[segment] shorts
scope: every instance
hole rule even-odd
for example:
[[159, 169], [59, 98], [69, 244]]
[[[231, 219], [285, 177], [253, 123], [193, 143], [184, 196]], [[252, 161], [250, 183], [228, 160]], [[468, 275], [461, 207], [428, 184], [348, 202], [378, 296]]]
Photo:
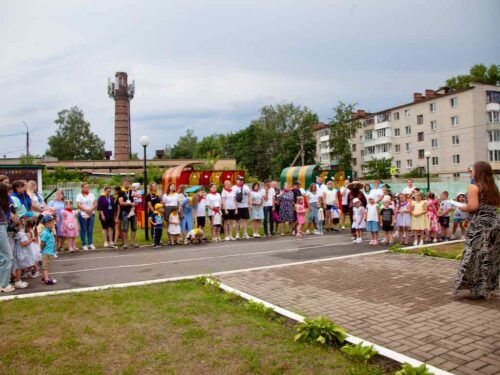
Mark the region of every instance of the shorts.
[[49, 267], [50, 263], [51, 264], [53, 256], [51, 255], [46, 254], [42, 254], [42, 270], [47, 271], [48, 271]]
[[349, 213], [349, 206], [347, 205], [342, 205], [342, 212], [345, 216], [346, 215]]
[[102, 220], [102, 219], [100, 216], [99, 219], [101, 223], [102, 229], [110, 229], [114, 227], [114, 222], [113, 217], [106, 217], [105, 220]]
[[198, 228], [205, 228], [206, 224], [206, 217], [204, 216], [199, 216], [195, 219], [197, 220], [197, 224]]
[[371, 232], [377, 232], [381, 229], [379, 229], [379, 225], [377, 221], [367, 221], [367, 224], [366, 231]]
[[333, 224], [339, 224], [340, 220], [339, 218], [333, 218], [332, 220]]
[[249, 220], [250, 218], [249, 210], [248, 207], [241, 207], [243, 208], [238, 208], [238, 212], [236, 216], [236, 219], [239, 220]]
[[388, 223], [383, 223], [382, 228], [383, 231], [386, 232], [390, 232], [394, 231], [394, 226], [392, 224]]
[[326, 208], [326, 210], [329, 211], [333, 208], [333, 205], [328, 205], [327, 203]]
[[440, 216], [439, 218], [439, 222], [441, 226], [445, 228], [449, 228], [450, 221], [450, 217], [448, 216]]
[[458, 218], [454, 218], [453, 221], [455, 223], [464, 223], [465, 221], [465, 219]]
[[135, 215], [129, 218], [128, 216], [128, 212], [122, 211], [121, 219], [123, 228], [123, 232], [127, 234], [129, 226], [129, 224], [132, 232], [136, 232], [137, 228], [137, 215]]
[[224, 209], [223, 214], [223, 219], [226, 220], [237, 220], [237, 215], [235, 213], [235, 209], [229, 209], [227, 210], [227, 214], [224, 212], [226, 212]]

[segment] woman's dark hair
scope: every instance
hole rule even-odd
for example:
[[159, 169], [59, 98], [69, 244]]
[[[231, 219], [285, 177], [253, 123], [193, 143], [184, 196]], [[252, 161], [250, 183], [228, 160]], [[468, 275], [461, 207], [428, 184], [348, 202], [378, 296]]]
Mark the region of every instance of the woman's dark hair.
[[370, 184], [365, 184], [364, 187], [365, 192], [367, 187], [368, 187], [368, 191], [372, 190], [371, 189]]
[[115, 186], [114, 190], [116, 191], [114, 192], [120, 192], [121, 190], [121, 186]]
[[8, 185], [4, 183], [0, 183], [0, 206], [5, 213], [9, 211], [9, 207], [8, 194], [9, 187]]
[[4, 175], [0, 175], [0, 183], [4, 183], [4, 181], [9, 180], [10, 180], [8, 176]]
[[252, 185], [252, 190], [256, 189], [255, 188], [255, 186], [261, 187], [259, 186], [261, 185], [257, 182], [254, 182]]
[[13, 191], [16, 192], [17, 192], [17, 189], [26, 185], [25, 181], [21, 180], [15, 180], [12, 184]]
[[489, 163], [483, 161], [479, 161], [474, 164], [474, 173], [475, 183], [478, 187], [483, 196], [485, 204], [492, 205], [497, 207], [500, 206], [500, 193], [498, 188], [494, 180], [493, 175], [492, 169]]
[[310, 192], [312, 187], [313, 189], [313, 186], [316, 190], [317, 188], [317, 187], [316, 183], [311, 183], [309, 187]]

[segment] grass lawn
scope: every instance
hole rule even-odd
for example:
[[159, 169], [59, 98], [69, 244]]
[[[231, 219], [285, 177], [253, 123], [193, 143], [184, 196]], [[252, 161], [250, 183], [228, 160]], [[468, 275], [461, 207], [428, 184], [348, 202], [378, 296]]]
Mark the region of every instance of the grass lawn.
[[292, 326], [266, 317], [257, 311], [245, 309], [242, 302], [231, 302], [224, 294], [199, 285], [194, 280], [138, 287], [0, 302], [0, 329], [2, 333], [0, 344], [0, 374], [108, 374], [112, 373], [129, 374], [147, 373], [153, 374], [379, 374], [394, 370], [394, 366], [383, 359], [373, 359], [374, 366], [357, 363], [335, 348], [293, 342], [294, 330]]
[[451, 259], [460, 259], [463, 251], [464, 245], [463, 241], [462, 243], [445, 244], [437, 246], [420, 248], [418, 249], [412, 249], [406, 250], [395, 247], [391, 249], [392, 251], [413, 254], [446, 258]]

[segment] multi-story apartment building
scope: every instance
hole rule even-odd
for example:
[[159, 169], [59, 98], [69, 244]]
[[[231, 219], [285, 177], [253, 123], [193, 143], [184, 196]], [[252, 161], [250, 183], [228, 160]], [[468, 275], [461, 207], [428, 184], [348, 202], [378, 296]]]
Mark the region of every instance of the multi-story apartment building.
[[329, 142], [330, 132], [330, 125], [320, 122], [314, 125], [314, 130], [316, 141], [316, 154], [315, 159], [316, 163], [320, 165], [322, 169], [330, 169], [332, 160]]
[[353, 168], [358, 176], [363, 176], [363, 164], [374, 158], [393, 158], [393, 166], [398, 168], [400, 174], [407, 173], [415, 168], [426, 169], [428, 155], [431, 173], [446, 177], [468, 175], [468, 168], [479, 160], [489, 161], [496, 173], [500, 173], [500, 87], [482, 84], [473, 84], [470, 88], [454, 91], [443, 88], [436, 90], [425, 90], [425, 95], [414, 93], [413, 102], [364, 115], [361, 120], [362, 126], [351, 141], [353, 160]]

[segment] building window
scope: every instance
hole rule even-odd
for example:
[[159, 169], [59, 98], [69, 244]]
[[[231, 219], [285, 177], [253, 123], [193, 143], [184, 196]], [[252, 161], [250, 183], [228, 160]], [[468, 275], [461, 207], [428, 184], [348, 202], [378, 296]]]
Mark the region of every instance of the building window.
[[500, 142], [500, 130], [493, 130], [488, 132], [489, 136], [489, 142]]
[[363, 150], [361, 150], [361, 156], [362, 158], [365, 154], [365, 151]]
[[460, 173], [453, 173], [453, 177], [457, 177], [456, 178], [460, 177]]
[[394, 131], [394, 135], [395, 137], [399, 137], [400, 135], [400, 128], [395, 128]]
[[406, 135], [411, 135], [411, 126], [407, 126], [405, 127]]
[[352, 160], [352, 165], [355, 166], [357, 165], [357, 160], [358, 159], [354, 158]]
[[423, 115], [417, 115], [417, 125], [421, 125], [425, 122], [424, 121]]
[[436, 129], [437, 131], [437, 121], [433, 120], [435, 121], [431, 121], [430, 124], [431, 130], [435, 131]]
[[394, 112], [393, 115], [394, 120], [398, 120], [400, 119], [400, 115], [399, 112]]
[[439, 162], [439, 158], [436, 156], [432, 157], [431, 160], [432, 166], [438, 166]]
[[352, 144], [352, 151], [355, 152], [356, 150], [356, 144]]
[[402, 161], [398, 160], [396, 162], [396, 166], [399, 170], [401, 167], [401, 162]]
[[489, 111], [488, 113], [487, 111], [488, 118], [488, 122], [492, 123], [496, 123], [500, 122], [500, 112], [496, 111]]
[[436, 139], [432, 139], [431, 142], [432, 148], [438, 148], [438, 140]]
[[458, 116], [455, 116], [451, 117], [451, 122], [452, 126], [456, 126], [459, 125], [459, 118]]
[[395, 145], [395, 151], [396, 153], [400, 153], [400, 150], [401, 148], [399, 144]]
[[386, 136], [386, 128], [382, 129], [377, 130], [377, 138], [384, 137]]
[[424, 141], [424, 132], [421, 132], [417, 133], [417, 138], [419, 142]]
[[375, 153], [375, 146], [370, 146], [366, 148], [366, 152], [364, 152], [368, 155], [371, 155]]
[[418, 158], [420, 159], [424, 159], [425, 157], [425, 150], [423, 149], [419, 149], [418, 152]]
[[430, 112], [434, 112], [432, 113], [436, 112], [436, 103], [430, 103]]
[[487, 103], [500, 103], [500, 91], [486, 91], [487, 99]]
[[456, 97], [450, 99], [450, 104], [452, 108], [456, 108], [458, 105], [458, 98]]
[[411, 144], [410, 143], [406, 143], [406, 150], [407, 152], [411, 152]]
[[409, 109], [405, 109], [404, 112], [405, 118], [409, 118], [410, 117], [410, 113]]
[[489, 153], [489, 161], [492, 162], [499, 162], [500, 160], [500, 150], [490, 150]]
[[453, 137], [452, 135], [452, 145], [459, 145], [459, 137], [458, 135], [454, 135]]
[[406, 167], [408, 168], [412, 168], [412, 159], [407, 159], [406, 162]]
[[455, 164], [460, 164], [460, 155], [458, 154], [454, 154], [456, 155], [452, 155], [452, 163]]
[[373, 135], [372, 131], [366, 131], [365, 134], [365, 141], [371, 140], [373, 139]]
[[381, 145], [377, 145], [376, 148], [376, 152], [379, 153], [386, 152], [390, 152], [390, 144], [383, 144]]

